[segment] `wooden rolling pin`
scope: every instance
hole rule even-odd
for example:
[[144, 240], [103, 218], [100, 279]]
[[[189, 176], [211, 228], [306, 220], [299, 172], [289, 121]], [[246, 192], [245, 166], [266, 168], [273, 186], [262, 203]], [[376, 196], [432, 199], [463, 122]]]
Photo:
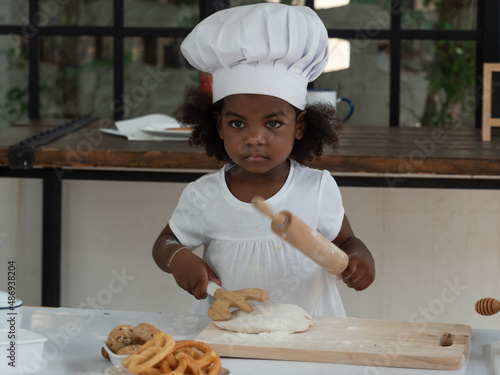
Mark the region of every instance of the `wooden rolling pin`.
[[497, 300], [493, 298], [485, 298], [478, 300], [475, 305], [475, 308], [476, 312], [482, 315], [487, 315], [485, 316], [493, 315], [500, 311], [500, 301]]
[[337, 275], [341, 274], [346, 268], [348, 264], [348, 256], [339, 248], [329, 241], [318, 232], [290, 212], [284, 211], [277, 213], [266, 203], [262, 197], [253, 197], [252, 204], [260, 211], [271, 218], [271, 229], [282, 238], [300, 251], [316, 263], [330, 272]]

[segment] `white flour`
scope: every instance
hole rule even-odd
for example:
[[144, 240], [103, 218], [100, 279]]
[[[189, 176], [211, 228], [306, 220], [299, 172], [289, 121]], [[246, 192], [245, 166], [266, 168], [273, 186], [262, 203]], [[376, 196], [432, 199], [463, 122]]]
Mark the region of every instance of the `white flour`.
[[255, 334], [237, 333], [237, 336], [246, 342], [255, 343], [277, 342], [292, 341], [294, 337], [293, 334], [285, 332], [260, 332], [262, 333]]

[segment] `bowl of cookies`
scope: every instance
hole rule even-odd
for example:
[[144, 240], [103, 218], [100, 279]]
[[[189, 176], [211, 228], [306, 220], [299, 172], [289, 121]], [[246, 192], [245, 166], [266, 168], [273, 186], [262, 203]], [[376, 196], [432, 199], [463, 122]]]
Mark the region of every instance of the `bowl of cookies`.
[[120, 366], [123, 359], [134, 353], [145, 343], [151, 339], [156, 332], [159, 332], [159, 329], [153, 325], [146, 323], [142, 323], [134, 327], [131, 325], [120, 325], [115, 327], [110, 333], [101, 350], [101, 353], [104, 358], [109, 359], [114, 366]]
[[181, 375], [194, 374], [227, 375], [229, 372], [221, 367], [221, 360], [217, 353], [207, 344], [201, 341], [189, 340], [176, 341], [172, 336], [147, 323], [142, 323], [136, 327], [129, 325], [121, 325], [114, 328], [109, 335], [102, 348], [101, 352], [103, 356], [111, 361], [114, 366], [106, 369], [105, 375], [117, 375], [172, 373]]

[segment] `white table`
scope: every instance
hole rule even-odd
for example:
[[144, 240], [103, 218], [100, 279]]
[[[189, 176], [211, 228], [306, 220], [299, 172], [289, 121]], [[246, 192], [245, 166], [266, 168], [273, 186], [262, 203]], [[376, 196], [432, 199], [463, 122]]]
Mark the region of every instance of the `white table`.
[[[171, 335], [177, 340], [194, 339], [210, 321], [204, 316], [123, 311], [108, 311], [85, 309], [53, 308], [37, 308], [24, 306], [21, 313], [21, 328], [41, 333], [47, 337], [44, 353], [44, 365], [38, 375], [67, 375], [71, 374], [102, 375], [106, 369], [112, 365], [100, 355], [102, 343], [106, 340], [111, 329], [118, 325], [127, 324], [136, 325], [143, 322], [151, 323]], [[440, 374], [495, 375], [490, 354], [490, 346], [491, 342], [500, 340], [500, 330], [473, 330], [469, 360], [459, 371], [443, 371], [360, 366], [318, 363], [248, 359], [222, 358], [222, 366], [233, 374], [242, 375], [268, 374], [279, 375], [309, 374], [368, 375], [386, 374], [391, 375], [428, 375]]]

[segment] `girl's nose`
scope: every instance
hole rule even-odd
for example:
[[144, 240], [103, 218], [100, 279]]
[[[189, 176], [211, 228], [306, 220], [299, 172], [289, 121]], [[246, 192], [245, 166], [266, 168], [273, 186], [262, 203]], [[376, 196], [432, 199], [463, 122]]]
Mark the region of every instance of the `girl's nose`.
[[246, 138], [246, 143], [251, 144], [264, 144], [266, 139], [266, 134], [265, 129], [259, 128], [250, 128], [248, 131]]

